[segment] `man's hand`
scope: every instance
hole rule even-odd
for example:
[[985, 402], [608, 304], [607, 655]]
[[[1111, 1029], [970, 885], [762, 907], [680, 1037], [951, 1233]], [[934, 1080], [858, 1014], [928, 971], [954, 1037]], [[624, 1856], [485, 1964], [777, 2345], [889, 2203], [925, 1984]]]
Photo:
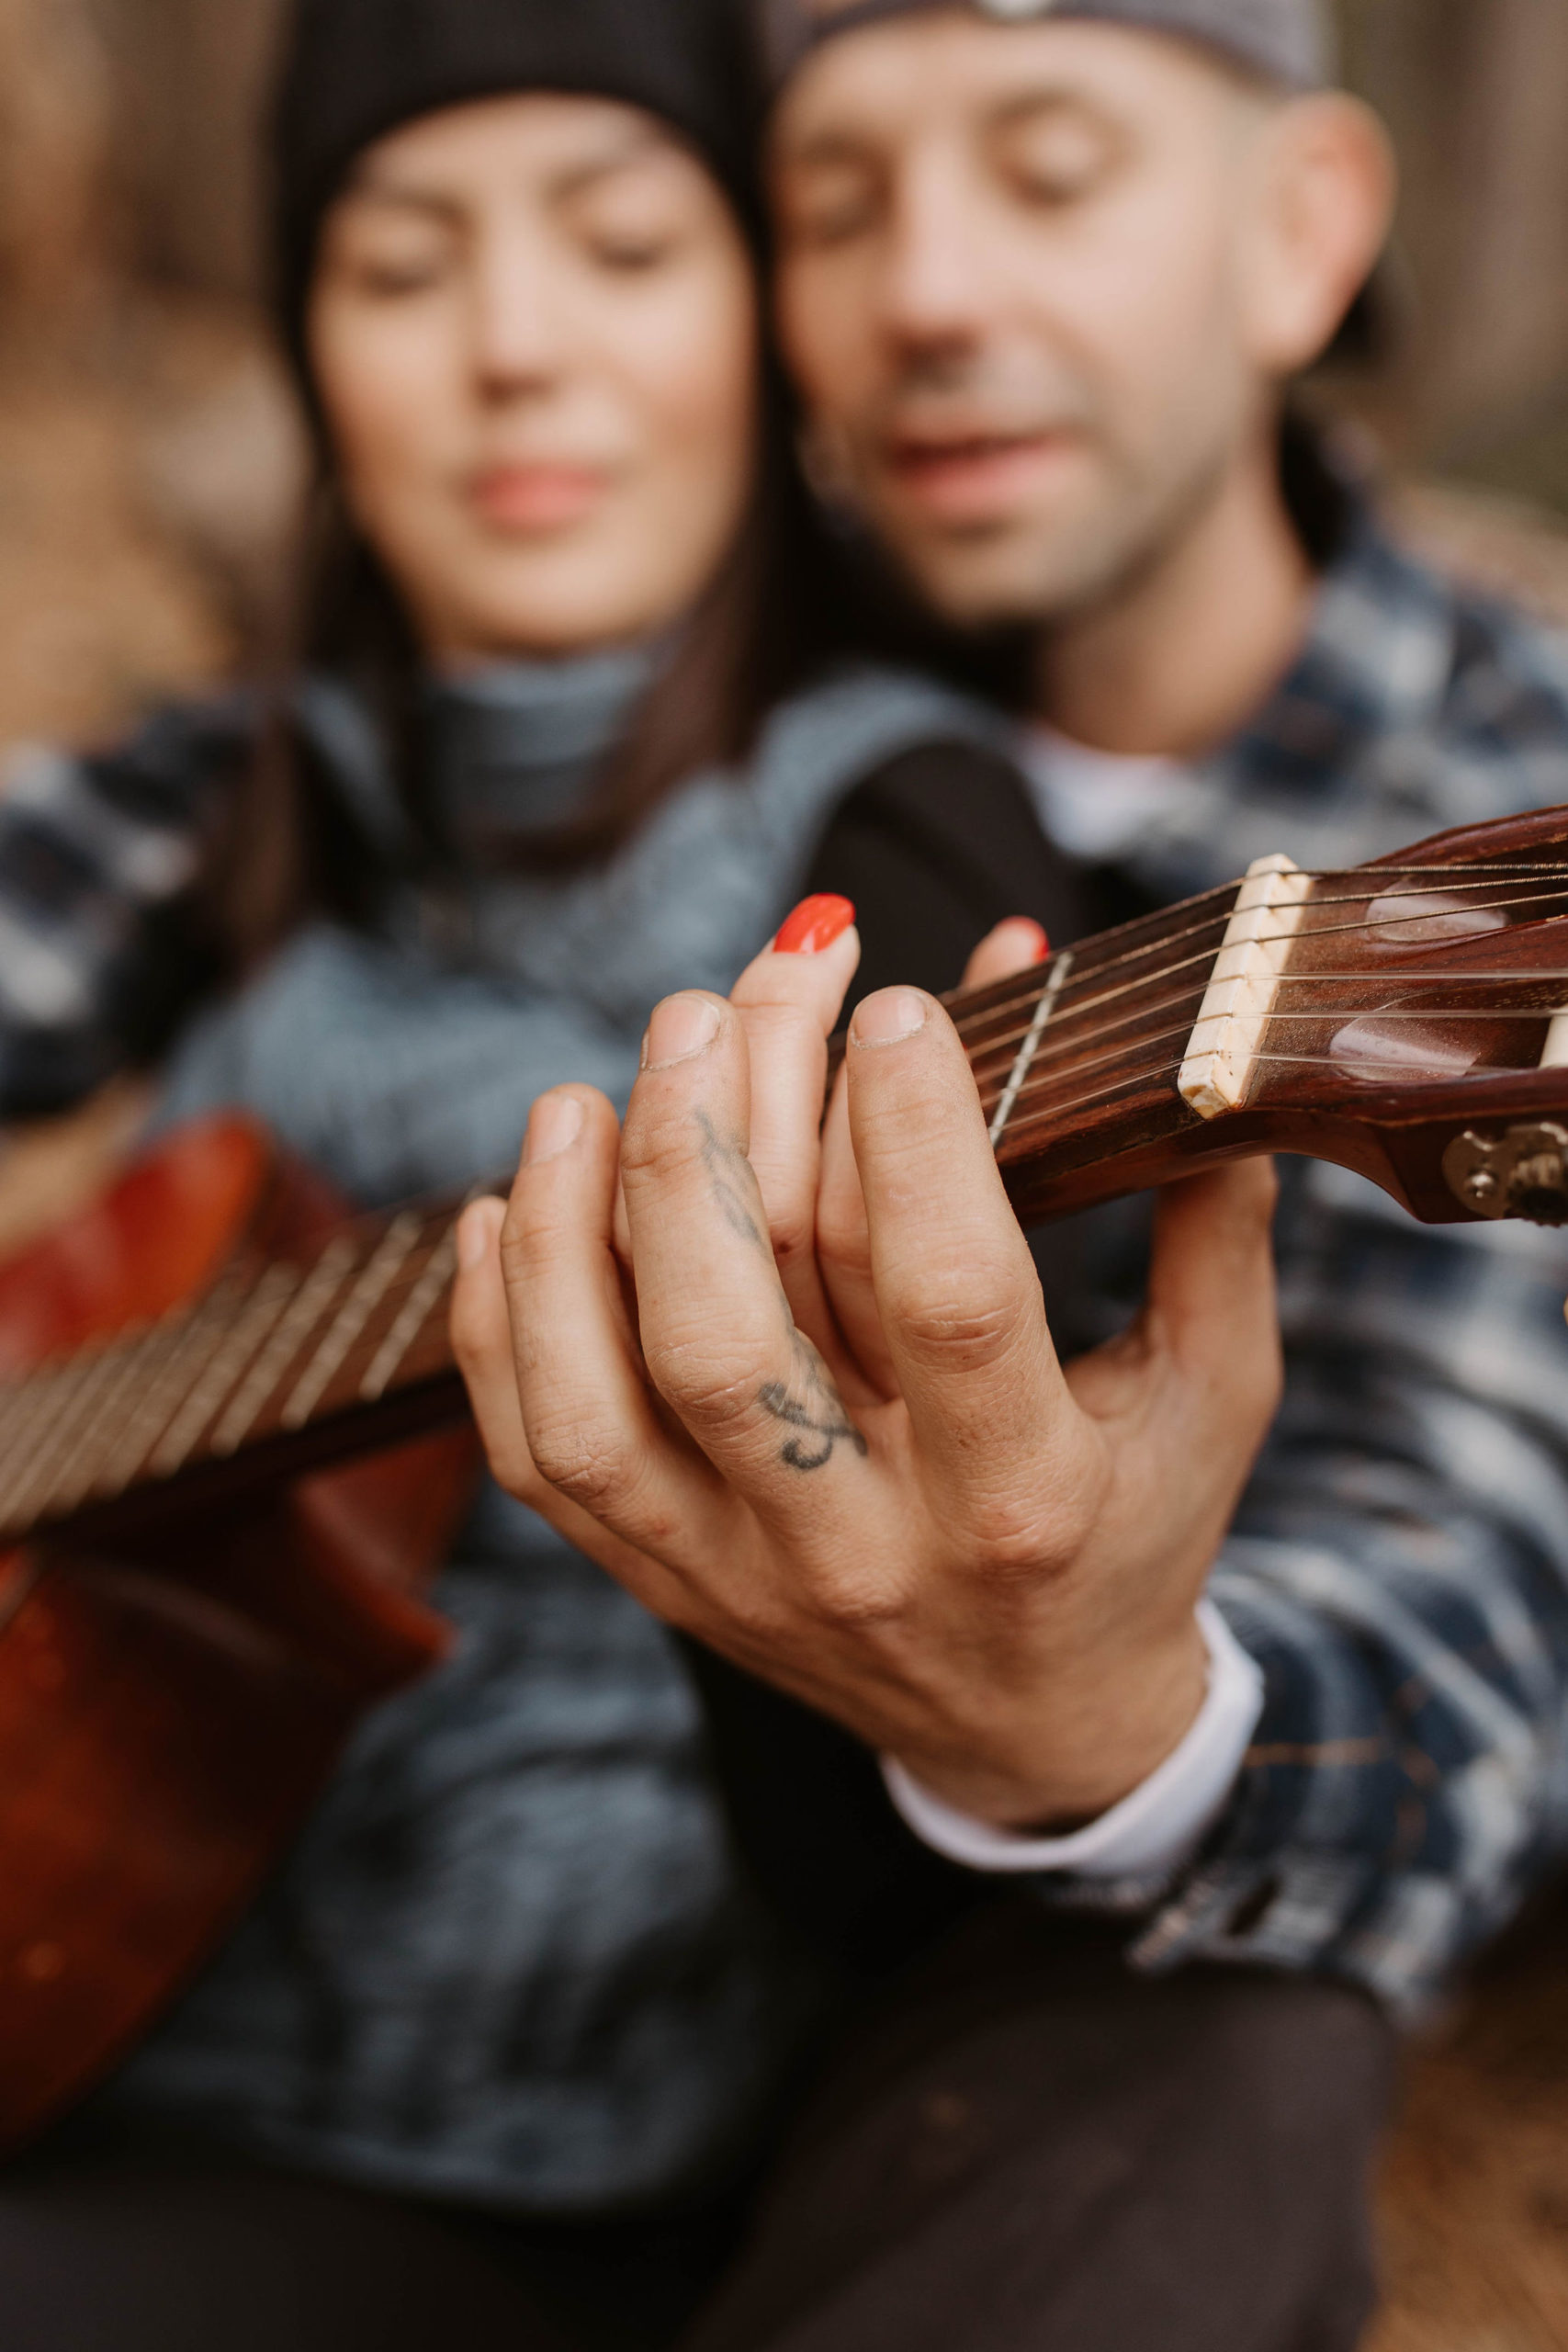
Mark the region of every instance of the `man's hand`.
[[[1129, 1335], [1064, 1370], [1054, 1350], [1032, 1261], [1002, 1188], [971, 1072], [951, 1020], [917, 989], [886, 990], [859, 1008], [829, 1119], [819, 1133], [827, 1045], [859, 953], [852, 930], [813, 955], [765, 953], [728, 1001], [693, 992], [657, 1008], [623, 1135], [603, 1095], [567, 1086], [536, 1104], [512, 1204], [478, 1203], [465, 1220], [453, 1332], [495, 1475], [661, 1617], [844, 1724], [957, 1809], [1010, 1828], [1066, 1830], [1111, 1808], [1177, 1748], [1202, 1706], [1207, 1663], [1193, 1611], [1277, 1401], [1280, 1376], [1270, 1247], [1273, 1173], [1258, 1162], [1174, 1185], [1160, 1198], [1147, 1305]], [[980, 967], [993, 978], [1024, 944], [1009, 925]]]

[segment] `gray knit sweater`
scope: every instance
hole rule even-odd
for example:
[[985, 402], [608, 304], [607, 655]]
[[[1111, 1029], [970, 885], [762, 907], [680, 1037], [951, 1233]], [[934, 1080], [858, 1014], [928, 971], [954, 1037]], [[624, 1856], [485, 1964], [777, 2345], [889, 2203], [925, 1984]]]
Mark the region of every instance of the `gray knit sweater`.
[[[537, 1520], [487, 1487], [436, 1594], [460, 1635], [450, 1663], [370, 1717], [288, 1864], [218, 1962], [113, 2089], [118, 2104], [215, 2129], [294, 2162], [391, 2186], [536, 2211], [593, 2212], [676, 2191], [741, 2150], [814, 2018], [819, 1991], [755, 1910], [735, 1868], [692, 1687], [665, 1631]], [[434, 702], [434, 783], [462, 864], [439, 899], [408, 888], [372, 936], [322, 925], [298, 936], [242, 999], [211, 1012], [186, 1036], [168, 1078], [164, 1119], [245, 1103], [362, 1204], [461, 1183], [512, 1161], [534, 1096], [569, 1077], [627, 1095], [648, 1009], [679, 985], [726, 989], [793, 900], [828, 814], [859, 775], [924, 740], [988, 736], [986, 718], [929, 684], [885, 673], [847, 675], [779, 710], [745, 773], [696, 777], [606, 866], [556, 883], [496, 875], [479, 845], [496, 831], [558, 820], [582, 788], [647, 673], [638, 655], [500, 673]], [[366, 729], [341, 692], [313, 687], [309, 718], [367, 825], [391, 831], [398, 821]]]

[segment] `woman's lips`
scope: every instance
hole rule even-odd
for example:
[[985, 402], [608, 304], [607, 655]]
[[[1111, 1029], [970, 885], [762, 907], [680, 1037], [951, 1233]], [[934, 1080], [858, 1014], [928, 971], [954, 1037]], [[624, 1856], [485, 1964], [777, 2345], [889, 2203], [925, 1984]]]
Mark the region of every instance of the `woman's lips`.
[[1025, 435], [965, 436], [944, 440], [895, 442], [888, 449], [887, 467], [901, 492], [935, 520], [954, 524], [980, 524], [1007, 519], [1049, 471], [1056, 469], [1076, 446], [1073, 435], [1046, 431]]
[[523, 534], [558, 531], [583, 518], [601, 500], [608, 486], [608, 474], [602, 469], [581, 465], [543, 463], [494, 468], [474, 478], [470, 489], [470, 500], [481, 521], [496, 530]]

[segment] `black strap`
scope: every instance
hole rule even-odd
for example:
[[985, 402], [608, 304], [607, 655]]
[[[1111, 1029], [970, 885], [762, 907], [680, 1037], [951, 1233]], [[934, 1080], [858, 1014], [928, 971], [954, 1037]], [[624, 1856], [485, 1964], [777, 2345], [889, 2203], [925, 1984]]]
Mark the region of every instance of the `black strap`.
[[958, 986], [972, 949], [998, 922], [1014, 914], [1033, 917], [1057, 946], [1071, 943], [1093, 925], [1078, 873], [1046, 842], [1021, 774], [1004, 755], [972, 742], [927, 743], [888, 761], [860, 783], [834, 813], [810, 868], [809, 889], [840, 892], [856, 902], [864, 954], [850, 1006], [881, 988], [902, 980], [942, 993]]

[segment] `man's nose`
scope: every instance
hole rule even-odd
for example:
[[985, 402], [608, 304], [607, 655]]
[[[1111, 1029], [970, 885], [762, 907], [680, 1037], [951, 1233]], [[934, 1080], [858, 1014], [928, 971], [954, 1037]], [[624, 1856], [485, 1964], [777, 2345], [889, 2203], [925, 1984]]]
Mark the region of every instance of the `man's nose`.
[[926, 350], [964, 346], [984, 335], [991, 302], [986, 236], [975, 220], [959, 174], [935, 167], [908, 174], [898, 187], [891, 213], [880, 304], [884, 330], [904, 346]]

